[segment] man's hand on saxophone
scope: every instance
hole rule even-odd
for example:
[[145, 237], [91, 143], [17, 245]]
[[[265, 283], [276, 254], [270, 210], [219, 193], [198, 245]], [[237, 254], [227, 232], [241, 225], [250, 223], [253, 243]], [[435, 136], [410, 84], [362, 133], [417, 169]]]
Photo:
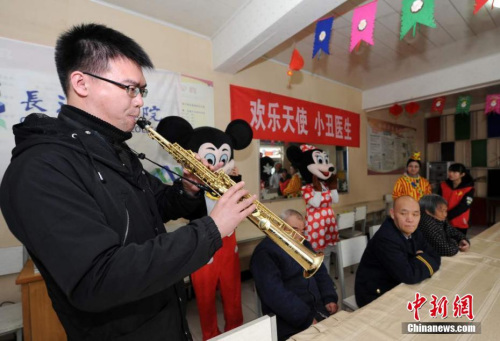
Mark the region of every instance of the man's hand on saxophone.
[[238, 224], [254, 211], [257, 207], [253, 203], [256, 199], [256, 195], [252, 195], [245, 199], [242, 199], [249, 194], [247, 190], [243, 189], [244, 184], [243, 180], [230, 188], [220, 197], [210, 215], [210, 216], [214, 221], [217, 226], [222, 237], [229, 235], [234, 231]]
[[[200, 191], [200, 188], [193, 184], [192, 182], [201, 184], [203, 183], [194, 175], [185, 168], [183, 168], [183, 176], [193, 182], [186, 181], [182, 179], [182, 184], [184, 189], [189, 195], [194, 196]], [[216, 165], [210, 165], [206, 159], [200, 158], [198, 154], [195, 154], [196, 159], [203, 163], [207, 168], [214, 172], [218, 171], [224, 164], [221, 162]]]

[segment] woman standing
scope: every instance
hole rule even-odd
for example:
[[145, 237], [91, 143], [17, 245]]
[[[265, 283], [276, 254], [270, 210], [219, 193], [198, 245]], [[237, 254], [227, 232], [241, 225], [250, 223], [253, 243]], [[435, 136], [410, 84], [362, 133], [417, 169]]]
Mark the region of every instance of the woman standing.
[[474, 192], [474, 184], [472, 178], [463, 164], [456, 163], [449, 166], [448, 171], [448, 179], [440, 184], [438, 192], [448, 203], [448, 219], [450, 224], [465, 235], [469, 227], [470, 209], [473, 200]]
[[300, 176], [296, 167], [292, 165], [290, 167], [290, 172], [291, 178], [287, 186], [283, 189], [282, 193], [284, 197], [296, 197], [300, 196], [301, 190], [302, 185]]
[[404, 196], [409, 196], [413, 197], [417, 202], [423, 196], [427, 194], [431, 194], [432, 190], [428, 180], [420, 176], [419, 174], [421, 167], [420, 156], [420, 152], [418, 152], [413, 154], [411, 158], [407, 162], [406, 169], [406, 173], [397, 180], [394, 187], [392, 195], [394, 200], [399, 197]]

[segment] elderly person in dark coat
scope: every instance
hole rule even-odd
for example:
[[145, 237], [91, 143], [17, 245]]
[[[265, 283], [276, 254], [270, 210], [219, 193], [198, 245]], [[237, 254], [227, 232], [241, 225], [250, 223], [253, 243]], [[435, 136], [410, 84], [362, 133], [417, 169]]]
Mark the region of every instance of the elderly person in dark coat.
[[470, 242], [463, 233], [453, 228], [446, 219], [448, 206], [446, 200], [442, 197], [436, 194], [431, 194], [422, 197], [419, 202], [421, 210], [421, 218], [418, 227], [429, 244], [442, 256], [452, 256], [456, 254], [460, 251], [467, 251], [470, 246]]
[[[251, 259], [250, 269], [254, 278], [256, 288], [262, 304], [262, 310], [265, 315], [271, 313], [276, 314], [278, 339], [284, 340], [337, 312], [338, 308], [337, 304], [338, 298], [333, 282], [327, 272], [326, 267], [322, 264], [316, 273], [311, 278], [304, 278], [302, 267], [288, 254], [267, 236], [255, 249]], [[302, 235], [305, 227], [304, 217], [297, 211], [288, 209], [281, 214], [282, 219]], [[313, 250], [311, 244], [305, 239], [304, 245]]]
[[378, 231], [369, 242], [360, 262], [355, 279], [355, 293], [357, 305], [361, 308], [401, 283], [414, 284], [432, 276], [440, 267], [440, 257], [427, 243], [422, 235], [417, 229], [420, 218], [420, 208], [416, 200], [408, 196], [401, 196], [394, 201], [394, 206], [390, 211], [390, 215], [384, 222]]

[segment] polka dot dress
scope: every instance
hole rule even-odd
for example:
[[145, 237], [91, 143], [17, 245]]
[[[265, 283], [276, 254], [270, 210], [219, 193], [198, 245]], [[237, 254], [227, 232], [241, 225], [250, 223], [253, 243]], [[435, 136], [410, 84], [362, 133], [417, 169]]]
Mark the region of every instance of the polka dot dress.
[[314, 196], [315, 191], [312, 185], [309, 184], [302, 187], [303, 197], [306, 203], [306, 221], [307, 239], [312, 245], [315, 251], [321, 251], [328, 245], [334, 245], [338, 240], [338, 231], [334, 212], [331, 206], [332, 206], [333, 202], [330, 190], [322, 191], [322, 199], [318, 208], [309, 204], [309, 202]]

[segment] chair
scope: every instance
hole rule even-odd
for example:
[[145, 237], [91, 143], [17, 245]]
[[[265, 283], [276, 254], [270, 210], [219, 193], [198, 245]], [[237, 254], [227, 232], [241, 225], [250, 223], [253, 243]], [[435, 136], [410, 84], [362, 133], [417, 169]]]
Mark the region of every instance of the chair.
[[22, 307], [22, 303], [15, 303], [13, 304], [7, 304], [0, 306], [0, 336], [11, 334], [15, 333], [16, 337], [16, 341], [23, 341], [23, 328]]
[[257, 317], [259, 317], [263, 316], [262, 308], [262, 304], [256, 287], [254, 282], [253, 287], [253, 289], [255, 301], [256, 309], [255, 309]]
[[194, 296], [194, 290], [191, 278], [191, 275], [189, 275], [183, 278], [185, 279], [183, 280], [185, 289], [186, 291], [186, 296], [187, 300], [191, 300]]
[[393, 204], [393, 199], [392, 194], [385, 194], [384, 197], [384, 201], [386, 205], [386, 208], [385, 212], [386, 216], [389, 216], [390, 214], [390, 209], [392, 208]]
[[374, 235], [378, 230], [381, 226], [382, 225], [373, 225], [369, 227], [369, 239], [373, 238]]
[[[355, 231], [355, 214], [354, 210], [349, 212], [345, 212], [337, 215], [336, 221], [337, 223], [337, 227], [339, 234], [339, 240], [353, 238], [364, 234], [360, 231]], [[336, 273], [335, 277], [337, 280], [340, 270], [338, 259], [338, 252], [334, 245], [333, 253], [334, 252], [336, 256]]]
[[355, 296], [354, 294], [346, 298], [346, 288], [344, 274], [344, 268], [355, 265], [359, 263], [366, 247], [367, 243], [367, 238], [365, 234], [360, 236], [341, 240], [336, 244], [337, 252], [337, 258], [339, 273], [339, 281], [341, 288], [342, 299], [341, 304], [342, 309], [345, 306], [352, 310], [356, 310], [359, 308], [356, 303]]
[[[1, 336], [16, 334], [16, 341], [22, 341], [23, 337], [23, 326], [22, 303], [9, 303], [5, 302], [0, 306], [0, 339], [4, 339]], [[24, 248], [23, 246], [16, 246], [14, 247], [8, 247], [0, 248], [0, 276], [19, 273], [22, 269], [25, 261]]]
[[336, 219], [338, 232], [341, 239], [345, 239], [350, 238], [361, 235], [363, 233], [360, 231], [355, 231], [355, 214], [354, 210], [349, 212], [345, 212], [337, 215]]
[[367, 210], [367, 206], [360, 206], [355, 208], [355, 224], [359, 222], [361, 222], [361, 232], [364, 234], [366, 234], [366, 230]]

